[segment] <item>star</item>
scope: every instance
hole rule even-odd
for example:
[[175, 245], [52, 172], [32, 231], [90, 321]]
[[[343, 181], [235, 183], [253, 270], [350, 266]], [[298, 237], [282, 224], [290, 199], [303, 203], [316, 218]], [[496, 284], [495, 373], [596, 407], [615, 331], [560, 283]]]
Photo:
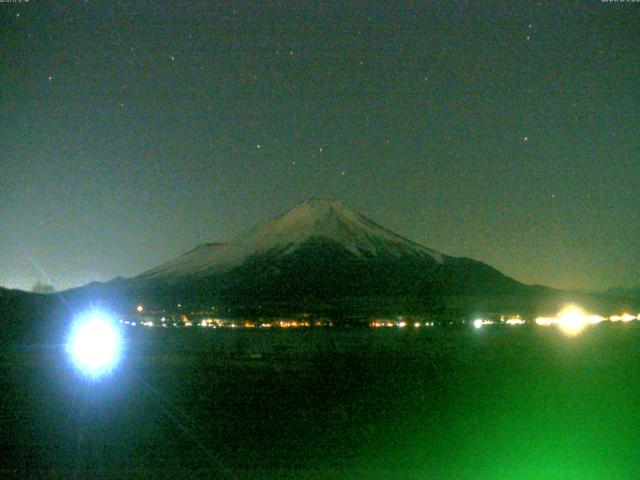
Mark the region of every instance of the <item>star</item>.
[[529, 138], [528, 136], [524, 136], [523, 139], [524, 142], [528, 142]]
[[261, 144], [257, 144], [256, 147], [257, 149], [261, 149], [262, 147], [262, 145]]

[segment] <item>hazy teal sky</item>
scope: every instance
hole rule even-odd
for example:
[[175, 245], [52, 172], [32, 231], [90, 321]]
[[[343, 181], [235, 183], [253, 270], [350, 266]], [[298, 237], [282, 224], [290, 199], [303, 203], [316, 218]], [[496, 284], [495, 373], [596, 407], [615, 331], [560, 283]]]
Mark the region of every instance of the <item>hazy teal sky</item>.
[[640, 141], [640, 41], [640, 3], [564, 2], [269, 2], [133, 2], [33, 2], [0, 4], [0, 285], [27, 289], [42, 279], [60, 288], [136, 274], [204, 242], [225, 240], [313, 195], [331, 195], [403, 235], [445, 253], [480, 259], [525, 282], [561, 287], [603, 288], [614, 285], [640, 284]]

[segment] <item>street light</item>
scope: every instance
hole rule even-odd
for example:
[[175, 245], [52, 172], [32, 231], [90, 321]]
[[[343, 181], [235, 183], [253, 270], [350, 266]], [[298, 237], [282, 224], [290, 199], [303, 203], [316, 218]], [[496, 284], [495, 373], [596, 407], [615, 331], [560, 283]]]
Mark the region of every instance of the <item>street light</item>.
[[96, 379], [113, 370], [119, 361], [123, 343], [120, 330], [114, 320], [105, 312], [98, 310], [93, 310], [78, 316], [73, 323], [66, 346], [66, 350], [77, 369], [85, 376]]

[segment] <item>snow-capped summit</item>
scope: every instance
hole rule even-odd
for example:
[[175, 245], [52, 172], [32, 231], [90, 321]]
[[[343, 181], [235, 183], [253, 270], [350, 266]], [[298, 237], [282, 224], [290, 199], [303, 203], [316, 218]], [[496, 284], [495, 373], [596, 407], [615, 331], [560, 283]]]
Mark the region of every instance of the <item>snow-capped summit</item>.
[[294, 250], [299, 244], [310, 239], [319, 238], [335, 241], [357, 256], [365, 254], [375, 255], [385, 250], [385, 253], [403, 254], [408, 252], [426, 254], [441, 262], [443, 255], [404, 238], [380, 226], [361, 214], [348, 208], [338, 200], [317, 198], [310, 198], [287, 212], [262, 225], [256, 227], [238, 239], [238, 242], [248, 247], [255, 253], [261, 253], [272, 249], [285, 247], [283, 253]]
[[348, 208], [338, 200], [321, 198], [310, 198], [283, 214], [242, 234], [226, 244], [214, 243], [203, 244], [181, 256], [144, 273], [137, 278], [144, 279], [162, 278], [167, 281], [174, 281], [186, 277], [202, 277], [224, 273], [242, 264], [250, 257], [263, 254], [283, 256], [294, 252], [303, 245], [315, 241], [331, 242], [342, 247], [356, 257], [365, 257], [369, 258], [383, 255], [389, 257], [413, 256], [428, 257], [433, 261], [442, 263], [444, 258], [442, 254], [404, 238], [380, 226], [363, 215]]
[[148, 301], [164, 304], [220, 305], [237, 312], [247, 312], [251, 315], [276, 315], [309, 312], [325, 315], [369, 315], [381, 313], [443, 311], [446, 307], [445, 298], [458, 295], [468, 298], [472, 296], [516, 295], [525, 291], [527, 287], [486, 264], [471, 259], [454, 257], [439, 253], [390, 231], [334, 199], [311, 198], [269, 221], [255, 227], [224, 244], [214, 243], [203, 244], [181, 256], [131, 279], [130, 286], [135, 295]]

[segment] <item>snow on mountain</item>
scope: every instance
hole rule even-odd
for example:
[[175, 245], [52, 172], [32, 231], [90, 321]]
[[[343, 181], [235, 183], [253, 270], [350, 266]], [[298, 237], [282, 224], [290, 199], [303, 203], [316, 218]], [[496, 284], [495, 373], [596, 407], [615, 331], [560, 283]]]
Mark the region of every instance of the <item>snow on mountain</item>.
[[174, 259], [169, 261], [142, 274], [136, 278], [144, 279], [165, 276], [174, 276], [178, 277], [190, 275], [196, 275], [206, 270], [211, 270], [211, 273], [216, 273], [216, 267], [220, 273], [236, 265], [235, 262], [229, 262], [230, 258], [236, 255], [229, 255], [227, 245], [220, 243], [205, 243]]
[[257, 226], [226, 244], [212, 243], [203, 244], [181, 256], [144, 273], [137, 278], [142, 280], [154, 278], [175, 279], [188, 276], [198, 277], [223, 273], [243, 263], [248, 257], [267, 253], [285, 255], [292, 253], [303, 243], [315, 239], [328, 240], [339, 244], [357, 257], [382, 255], [401, 256], [408, 255], [429, 257], [439, 263], [444, 261], [444, 255], [402, 237], [380, 226], [359, 213], [351, 210], [338, 201], [331, 199], [312, 198], [302, 203], [285, 213], [261, 225]]

